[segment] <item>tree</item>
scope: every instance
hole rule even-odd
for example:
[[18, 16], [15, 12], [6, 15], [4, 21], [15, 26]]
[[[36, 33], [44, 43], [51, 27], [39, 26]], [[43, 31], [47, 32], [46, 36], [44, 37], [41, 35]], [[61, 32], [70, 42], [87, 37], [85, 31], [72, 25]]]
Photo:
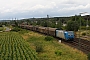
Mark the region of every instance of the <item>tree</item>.
[[58, 24], [55, 26], [60, 29], [62, 28], [62, 21], [58, 20]]
[[16, 28], [17, 26], [18, 28], [18, 22], [15, 20], [14, 20]]
[[37, 22], [37, 25], [40, 25], [41, 23], [41, 21], [39, 19]]
[[71, 17], [67, 24], [66, 29], [67, 30], [77, 31], [78, 30], [80, 26], [86, 26], [86, 21], [80, 16], [74, 16], [72, 17]]
[[49, 27], [50, 27], [50, 21], [46, 20], [42, 20], [40, 24], [40, 26]]
[[72, 21], [77, 21], [79, 24], [81, 20], [81, 26], [86, 26], [86, 22], [83, 17], [79, 16], [75, 16], [77, 15], [74, 16], [69, 19]]
[[77, 21], [68, 21], [67, 25], [66, 30], [73, 31], [78, 31], [79, 27], [79, 25]]
[[86, 22], [85, 19], [80, 16], [79, 17], [78, 21], [77, 19], [78, 23], [81, 23], [81, 26], [86, 26]]

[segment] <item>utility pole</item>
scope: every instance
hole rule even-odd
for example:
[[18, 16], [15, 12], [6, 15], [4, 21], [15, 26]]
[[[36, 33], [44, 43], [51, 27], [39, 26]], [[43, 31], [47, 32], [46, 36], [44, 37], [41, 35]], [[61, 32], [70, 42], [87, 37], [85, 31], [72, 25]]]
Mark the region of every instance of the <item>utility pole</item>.
[[[76, 22], [76, 14], [75, 16], [75, 24]], [[75, 31], [76, 25], [74, 28], [74, 33]]]
[[48, 26], [49, 15], [47, 15], [47, 35], [49, 35], [49, 24]]
[[87, 36], [87, 31], [89, 26], [88, 23], [88, 16], [87, 14], [87, 18], [86, 27], [86, 34]]
[[[76, 30], [76, 25], [74, 28], [75, 39], [77, 37], [76, 32], [75, 28]], [[75, 15], [75, 24], [76, 22], [76, 13]]]
[[82, 39], [80, 39], [81, 27], [81, 14], [82, 14], [84, 13], [79, 13], [80, 15], [80, 23], [79, 27], [80, 25], [79, 34], [79, 42], [78, 46], [79, 44], [79, 50], [80, 48], [80, 40]]

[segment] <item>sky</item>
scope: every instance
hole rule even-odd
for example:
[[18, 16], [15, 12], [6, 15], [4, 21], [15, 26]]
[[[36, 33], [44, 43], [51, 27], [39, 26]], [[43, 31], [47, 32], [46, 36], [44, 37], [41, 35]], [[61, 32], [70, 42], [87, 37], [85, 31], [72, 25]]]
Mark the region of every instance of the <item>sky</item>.
[[34, 18], [32, 17], [36, 18], [40, 18], [38, 17], [42, 18], [47, 16], [48, 14], [50, 18], [51, 17], [66, 17], [75, 15], [79, 15], [80, 13], [87, 12], [89, 15], [90, 13], [90, 0], [0, 0], [0, 20], [4, 20], [7, 19], [5, 20], [12, 19], [10, 20], [17, 18], [15, 19], [30, 18]]

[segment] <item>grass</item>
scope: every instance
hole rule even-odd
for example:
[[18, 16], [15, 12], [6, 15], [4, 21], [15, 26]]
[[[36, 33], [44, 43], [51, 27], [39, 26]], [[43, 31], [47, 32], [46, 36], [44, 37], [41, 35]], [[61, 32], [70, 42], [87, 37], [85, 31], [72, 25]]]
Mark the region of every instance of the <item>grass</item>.
[[[27, 33], [22, 34], [24, 35], [21, 34], [24, 39], [28, 42], [29, 42], [30, 46], [33, 50], [36, 50], [36, 46], [37, 44], [42, 46], [43, 50], [42, 52], [38, 53], [37, 54], [39, 58], [39, 60], [87, 60], [87, 55], [86, 55], [82, 52], [78, 50], [68, 46], [64, 44], [60, 43], [56, 40], [55, 39], [52, 41], [47, 41], [43, 40], [45, 39], [45, 36], [31, 31]], [[56, 52], [59, 53], [61, 54], [59, 55], [57, 55]]]
[[0, 31], [3, 31], [3, 27], [0, 27]]
[[[76, 36], [78, 39], [80, 34], [80, 38], [87, 40], [90, 40], [90, 30], [85, 31], [87, 30], [82, 30], [80, 32], [78, 31], [76, 32]], [[85, 35], [82, 34], [85, 33]]]

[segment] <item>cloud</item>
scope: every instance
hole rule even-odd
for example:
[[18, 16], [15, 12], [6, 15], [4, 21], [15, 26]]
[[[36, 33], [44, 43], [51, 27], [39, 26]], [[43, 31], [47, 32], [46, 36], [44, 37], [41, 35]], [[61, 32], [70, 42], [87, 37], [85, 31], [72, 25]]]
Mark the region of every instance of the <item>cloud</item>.
[[90, 13], [89, 9], [90, 11], [90, 2], [89, 4], [90, 1], [88, 0], [87, 1], [83, 0], [84, 1], [80, 0], [0, 0], [0, 18], [2, 19], [10, 17], [10, 18], [13, 17], [23, 18], [24, 16], [24, 18], [27, 17], [25, 18], [30, 17], [42, 17], [47, 15], [48, 14], [51, 16], [68, 16], [73, 15], [78, 13], [79, 14], [81, 12], [86, 12]]

